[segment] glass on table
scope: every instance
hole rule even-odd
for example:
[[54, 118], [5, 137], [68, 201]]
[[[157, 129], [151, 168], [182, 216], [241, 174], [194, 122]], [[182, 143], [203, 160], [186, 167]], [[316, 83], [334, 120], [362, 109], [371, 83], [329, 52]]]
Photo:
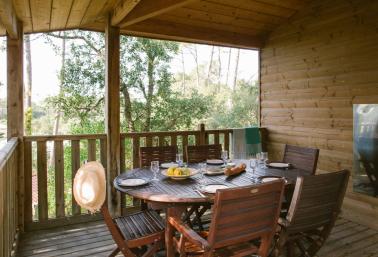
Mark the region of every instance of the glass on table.
[[251, 170], [252, 170], [252, 175], [253, 179], [252, 177], [253, 182], [256, 182], [257, 178], [256, 177], [256, 169], [258, 165], [258, 158], [257, 160], [256, 155], [251, 155], [250, 158], [249, 162]]
[[159, 171], [159, 161], [152, 161], [151, 164], [151, 171], [153, 172], [154, 176], [152, 180], [154, 181], [158, 181], [157, 175]]
[[183, 166], [183, 154], [179, 153], [177, 154], [176, 155], [176, 162], [180, 168], [181, 167]]
[[226, 166], [228, 157], [228, 151], [222, 151], [221, 153], [221, 157], [223, 161], [224, 165], [225, 166]]
[[205, 179], [205, 175], [203, 174], [205, 174], [207, 169], [207, 165], [206, 162], [202, 162], [204, 163], [199, 163], [199, 167], [200, 181], [199, 181], [201, 186], [205, 185], [206, 183]]
[[268, 152], [262, 152], [261, 154], [261, 158], [263, 162], [263, 168], [267, 168], [268, 154]]

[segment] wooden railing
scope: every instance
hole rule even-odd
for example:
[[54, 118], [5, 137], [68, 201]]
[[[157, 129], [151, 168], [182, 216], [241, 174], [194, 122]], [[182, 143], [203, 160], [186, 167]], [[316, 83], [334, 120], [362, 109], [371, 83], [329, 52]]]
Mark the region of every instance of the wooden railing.
[[[89, 215], [76, 204], [72, 194], [72, 183], [76, 172], [84, 160], [98, 160], [106, 167], [107, 160], [106, 151], [106, 134], [92, 134], [88, 135], [68, 135], [46, 136], [24, 136], [24, 162], [25, 184], [25, 230], [30, 230], [53, 226], [58, 226], [100, 218], [95, 215]], [[186, 145], [195, 145], [213, 143], [221, 143], [224, 149], [229, 150], [231, 129], [219, 130], [206, 130], [202, 124], [199, 130], [189, 131], [121, 133], [121, 172], [133, 167], [137, 167], [139, 162], [138, 150], [140, 146], [150, 146], [177, 145], [182, 152]], [[122, 203], [123, 211], [133, 207], [133, 200], [123, 197]]]
[[16, 238], [18, 235], [18, 181], [18, 142], [17, 138], [12, 138], [7, 143], [0, 151], [0, 256], [13, 256], [15, 252], [15, 248]]

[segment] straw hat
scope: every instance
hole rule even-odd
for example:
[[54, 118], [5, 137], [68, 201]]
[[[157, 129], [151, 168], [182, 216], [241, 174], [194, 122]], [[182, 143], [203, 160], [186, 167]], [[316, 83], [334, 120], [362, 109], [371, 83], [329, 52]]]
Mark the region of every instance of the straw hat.
[[93, 161], [87, 163], [80, 167], [76, 174], [74, 179], [73, 192], [76, 202], [82, 207], [88, 210], [93, 213], [99, 210], [102, 206], [105, 200], [106, 194], [106, 186], [105, 171], [103, 166], [99, 162]]

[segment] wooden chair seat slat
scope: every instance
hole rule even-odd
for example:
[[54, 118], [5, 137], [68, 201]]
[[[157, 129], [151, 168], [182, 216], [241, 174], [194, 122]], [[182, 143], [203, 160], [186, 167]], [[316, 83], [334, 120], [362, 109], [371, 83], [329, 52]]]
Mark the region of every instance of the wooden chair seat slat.
[[153, 211], [144, 211], [131, 215], [114, 219], [120, 230], [123, 236], [128, 240], [133, 240], [139, 238], [148, 236], [152, 234], [160, 233], [164, 231], [163, 220], [153, 213]]

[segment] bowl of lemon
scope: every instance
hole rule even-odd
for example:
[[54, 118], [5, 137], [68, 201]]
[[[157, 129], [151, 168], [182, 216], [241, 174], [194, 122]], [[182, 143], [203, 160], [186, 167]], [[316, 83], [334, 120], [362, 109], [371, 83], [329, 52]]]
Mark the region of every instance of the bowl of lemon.
[[163, 175], [172, 179], [177, 180], [183, 180], [195, 175], [198, 173], [198, 170], [190, 168], [184, 167], [172, 167], [170, 168], [162, 171], [162, 173]]

